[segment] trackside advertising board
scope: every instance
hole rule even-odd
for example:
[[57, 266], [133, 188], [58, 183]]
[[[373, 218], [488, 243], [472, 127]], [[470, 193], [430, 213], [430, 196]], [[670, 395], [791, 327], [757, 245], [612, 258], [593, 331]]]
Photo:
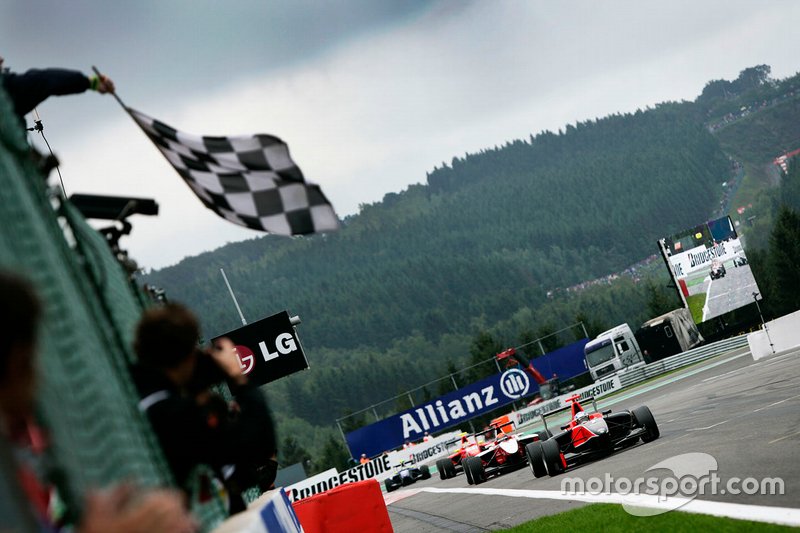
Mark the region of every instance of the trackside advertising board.
[[295, 329], [291, 322], [288, 312], [284, 311], [229, 332], [216, 338], [227, 337], [235, 344], [240, 366], [252, 384], [259, 386], [308, 368], [308, 363]]
[[323, 492], [344, 484], [373, 478], [383, 473], [392, 471], [388, 455], [384, 455], [368, 462], [357, 466], [343, 472], [339, 472], [335, 469], [331, 469], [284, 489], [287, 494], [292, 501], [297, 501], [306, 497]]
[[370, 457], [401, 446], [407, 441], [417, 441], [422, 439], [425, 432], [433, 433], [461, 423], [471, 418], [493, 410], [525, 397], [535, 392], [536, 388], [527, 374], [521, 370], [515, 368], [489, 377], [398, 414], [348, 433], [346, 438], [352, 457], [359, 457], [363, 453]]
[[458, 438], [460, 432], [450, 432], [430, 440], [419, 443], [407, 449], [393, 451], [374, 458], [367, 463], [358, 465], [340, 474], [336, 469], [331, 469], [285, 488], [287, 495], [295, 501], [320, 493], [340, 485], [366, 479], [374, 478], [380, 481], [395, 474], [397, 469], [407, 465], [413, 464], [417, 466], [424, 463], [429, 463], [439, 457], [445, 456], [448, 452], [447, 443], [453, 441]]
[[543, 402], [517, 411], [512, 414], [512, 418], [515, 422], [517, 427], [521, 427], [535, 422], [539, 420], [540, 415], [550, 412], [569, 405], [566, 399], [574, 395], [578, 395], [581, 402], [590, 397], [598, 398], [612, 393], [621, 390], [622, 386], [619, 377], [613, 375], [612, 377], [596, 382], [591, 385], [578, 389]]
[[[585, 338], [537, 357], [531, 360], [535, 368], [547, 379], [551, 378], [555, 373], [562, 381], [587, 372], [587, 368], [585, 362], [584, 347], [590, 340]], [[532, 385], [538, 389], [538, 385], [532, 382]]]

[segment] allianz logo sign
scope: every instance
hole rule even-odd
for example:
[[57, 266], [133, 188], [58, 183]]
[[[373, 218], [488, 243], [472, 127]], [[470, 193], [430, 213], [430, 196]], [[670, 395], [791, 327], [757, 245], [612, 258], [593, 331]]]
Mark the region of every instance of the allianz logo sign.
[[503, 403], [496, 393], [494, 384], [479, 388], [467, 387], [460, 390], [461, 396], [446, 402], [441, 399], [437, 399], [400, 415], [400, 420], [402, 427], [403, 439], [415, 438], [422, 435], [426, 431], [437, 430], [442, 427], [446, 427], [462, 419], [467, 419], [525, 396], [530, 388], [529, 376], [519, 369], [510, 369], [503, 373], [498, 380], [502, 394], [509, 400]]
[[524, 372], [518, 369], [510, 369], [503, 373], [500, 379], [500, 383], [501, 389], [504, 395], [512, 399], [520, 399], [526, 395], [530, 387], [530, 383], [528, 375]]

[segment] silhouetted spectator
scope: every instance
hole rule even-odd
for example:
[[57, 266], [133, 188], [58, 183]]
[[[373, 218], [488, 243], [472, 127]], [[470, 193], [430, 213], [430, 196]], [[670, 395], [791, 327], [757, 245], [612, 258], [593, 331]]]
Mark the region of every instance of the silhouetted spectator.
[[[30, 283], [15, 275], [0, 271], [0, 444], [4, 452], [6, 441], [11, 447], [14, 460], [4, 462], [6, 467], [16, 471], [3, 473], [16, 475], [16, 491], [23, 493], [21, 501], [28, 503], [28, 509], [21, 509], [21, 515], [31, 517], [36, 531], [58, 531], [62, 526], [53, 515], [51, 502], [58, 489], [43, 474], [44, 457], [47, 450], [47, 440], [44, 432], [34, 420], [34, 410], [37, 381], [37, 332], [41, 311], [41, 305]], [[187, 532], [196, 530], [196, 524], [184, 507], [182, 495], [176, 491], [161, 489], [138, 490], [129, 485], [122, 485], [115, 488], [91, 492], [86, 497], [82, 516], [77, 527], [78, 533], [133, 532]], [[5, 530], [5, 523], [0, 528]]]
[[[150, 419], [178, 483], [184, 486], [192, 469], [201, 464], [209, 465], [224, 482], [231, 496], [230, 513], [245, 509], [240, 494], [241, 490], [257, 485], [264, 491], [272, 487], [277, 471], [276, 442], [272, 420], [264, 397], [256, 387], [250, 386], [242, 373], [233, 343], [225, 338], [209, 349], [201, 350], [197, 345], [200, 334], [199, 325], [193, 313], [181, 304], [170, 303], [145, 311], [137, 327], [135, 345], [138, 362], [132, 372], [141, 396], [140, 408]], [[230, 407], [211, 387], [226, 381], [236, 399], [236, 404]]]

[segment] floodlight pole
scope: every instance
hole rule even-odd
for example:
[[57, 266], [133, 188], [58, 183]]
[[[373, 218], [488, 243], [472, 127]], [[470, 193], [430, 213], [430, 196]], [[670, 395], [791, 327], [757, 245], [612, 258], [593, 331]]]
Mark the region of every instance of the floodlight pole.
[[767, 336], [771, 349], [772, 353], [775, 354], [775, 350], [774, 345], [769, 334], [767, 325], [764, 320], [757, 298], [759, 294], [758, 292], [753, 292], [752, 295], [756, 304], [758, 311], [762, 324], [762, 326]]
[[234, 294], [224, 271], [224, 269], [220, 268], [220, 271], [233, 301], [238, 312], [243, 325], [247, 325], [247, 322], [241, 310], [236, 298]]

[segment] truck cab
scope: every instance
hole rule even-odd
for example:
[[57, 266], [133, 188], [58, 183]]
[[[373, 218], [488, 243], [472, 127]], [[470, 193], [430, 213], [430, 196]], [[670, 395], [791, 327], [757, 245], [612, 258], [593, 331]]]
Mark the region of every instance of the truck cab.
[[587, 343], [584, 349], [586, 363], [592, 378], [596, 380], [609, 376], [624, 368], [643, 361], [643, 357], [637, 341], [631, 329], [628, 324], [622, 324], [597, 336], [597, 338]]

